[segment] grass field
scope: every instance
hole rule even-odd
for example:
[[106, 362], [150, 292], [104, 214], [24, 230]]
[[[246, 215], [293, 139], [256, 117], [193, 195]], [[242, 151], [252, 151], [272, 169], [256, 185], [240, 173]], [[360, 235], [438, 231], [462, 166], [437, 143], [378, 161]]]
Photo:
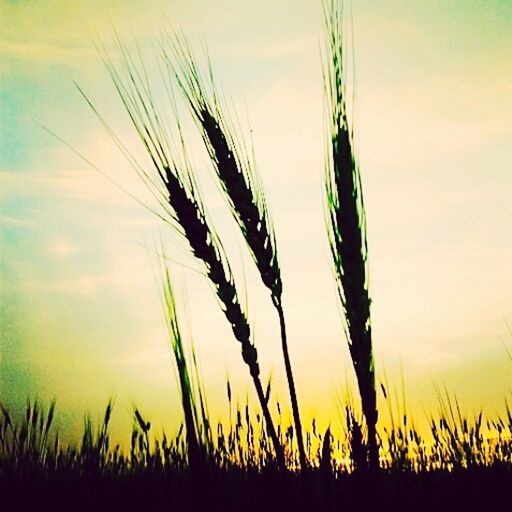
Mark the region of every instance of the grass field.
[[[373, 344], [366, 209], [347, 93], [344, 17], [338, 1], [325, 2], [325, 39], [323, 48], [326, 118], [324, 196], [325, 230], [329, 244], [333, 283], [345, 330], [335, 334], [348, 347], [358, 391], [338, 407], [338, 417], [329, 420], [338, 427], [319, 431], [315, 421], [309, 426], [303, 420], [290, 351], [283, 297], [286, 293], [272, 218], [250, 146], [238, 130], [237, 114], [227, 108], [208, 57], [198, 59], [185, 36], [168, 33], [159, 38], [156, 50], [167, 109], [162, 110], [142, 55], [115, 36], [116, 58], [99, 44], [98, 50], [147, 160], [143, 162], [118, 138], [92, 100], [78, 85], [79, 91], [151, 193], [157, 206], [148, 206], [181, 241], [199, 265], [231, 330], [233, 343], [237, 343], [258, 403], [241, 405], [229, 380], [226, 384], [227, 421], [215, 424], [208, 413], [208, 396], [199, 371], [193, 344], [183, 333], [173, 286], [173, 271], [164, 244], [157, 248], [162, 307], [175, 366], [183, 419], [177, 435], [169, 436], [156, 432], [139, 410], [134, 408], [132, 437], [116, 445], [109, 434], [116, 404], [109, 402], [100, 421], [86, 418], [81, 436], [70, 442], [63, 442], [55, 426], [58, 404], [29, 403], [23, 412], [2, 406], [0, 413], [0, 501], [7, 510], [445, 510], [491, 509], [506, 504], [512, 484], [512, 413], [505, 396], [502, 416], [465, 416], [455, 396], [438, 391], [439, 411], [428, 418], [428, 429], [418, 430], [404, 403], [392, 396], [376, 374]], [[245, 299], [223, 243], [209, 215], [182, 125], [180, 101], [191, 116], [211, 164], [215, 180], [265, 289], [279, 325], [279, 340], [288, 396], [276, 398], [271, 381], [263, 379], [258, 350]]]
[[391, 429], [384, 430], [379, 434], [380, 468], [376, 471], [368, 467], [359, 428], [349, 408], [345, 409], [347, 427], [343, 438], [337, 439], [311, 428], [306, 431], [308, 470], [297, 472], [298, 458], [286, 429], [278, 427], [287, 458], [288, 470], [279, 469], [272, 447], [257, 416], [245, 410], [236, 410], [234, 423], [228, 426], [203, 424], [200, 429], [199, 455], [191, 466], [188, 455], [188, 443], [182, 427], [175, 438], [153, 436], [150, 424], [135, 410], [132, 436], [124, 448], [112, 445], [109, 434], [109, 423], [114, 412], [112, 404], [108, 404], [104, 418], [95, 425], [88, 419], [85, 423], [81, 442], [71, 446], [60, 442], [53, 425], [55, 406], [46, 409], [37, 404], [27, 405], [26, 414], [15, 419], [3, 408], [0, 423], [0, 485], [2, 501], [19, 510], [45, 509], [60, 510], [109, 510], [113, 509], [172, 510], [209, 508], [213, 510], [328, 510], [390, 508], [397, 510], [450, 510], [488, 508], [505, 504], [512, 481], [512, 415], [491, 420], [479, 416], [472, 421], [459, 415], [453, 402], [444, 415], [432, 420], [430, 433], [422, 437], [408, 422], [407, 416], [397, 418]]

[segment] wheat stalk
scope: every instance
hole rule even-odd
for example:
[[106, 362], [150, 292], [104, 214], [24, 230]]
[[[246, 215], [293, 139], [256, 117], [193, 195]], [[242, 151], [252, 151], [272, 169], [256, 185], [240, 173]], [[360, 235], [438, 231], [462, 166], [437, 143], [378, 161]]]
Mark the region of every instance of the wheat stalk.
[[[249, 369], [264, 415], [268, 431], [273, 443], [279, 465], [284, 468], [284, 453], [278, 439], [261, 383], [257, 350], [251, 339], [251, 333], [247, 317], [241, 306], [230, 267], [220, 241], [207, 219], [205, 208], [193, 175], [178, 120], [177, 127], [180, 137], [182, 159], [178, 160], [176, 156], [178, 152], [171, 142], [171, 138], [156, 106], [142, 59], [135, 63], [125, 46], [118, 39], [118, 48], [121, 55], [121, 67], [116, 67], [108, 57], [104, 57], [104, 61], [118, 94], [143, 145], [152, 163], [153, 174], [136, 163], [136, 169], [157, 198], [166, 215], [166, 219], [183, 237], [188, 243], [195, 257], [203, 262], [208, 277], [213, 286], [222, 308], [236, 338], [240, 342], [243, 359]], [[171, 95], [170, 99], [176, 116], [175, 105]]]
[[198, 126], [231, 211], [242, 233], [265, 286], [269, 289], [273, 303], [279, 317], [281, 336], [281, 342], [296, 432], [301, 467], [306, 467], [307, 462], [305, 453], [299, 408], [287, 340], [285, 319], [282, 303], [282, 282], [277, 253], [275, 234], [260, 181], [255, 171], [252, 159], [248, 156], [244, 143], [237, 138], [231, 122], [221, 105], [221, 101], [214, 84], [212, 69], [208, 59], [209, 78], [207, 83], [202, 77], [191, 49], [185, 38], [168, 39], [168, 45], [162, 45], [163, 55], [187, 102]]
[[[175, 360], [181, 395], [181, 400], [184, 416], [186, 428], [187, 448], [190, 469], [194, 471], [203, 464], [202, 456], [207, 453], [201, 453], [204, 449], [209, 447], [208, 442], [201, 446], [200, 426], [198, 423], [196, 399], [189, 370], [189, 366], [184, 348], [182, 335], [178, 321], [174, 296], [169, 270], [166, 266], [164, 270], [163, 303], [165, 314], [166, 324], [171, 342], [171, 346]], [[202, 417], [203, 421], [207, 418]]]
[[360, 171], [353, 150], [353, 134], [348, 120], [345, 97], [346, 93], [343, 46], [342, 15], [338, 0], [331, 0], [325, 7], [325, 19], [327, 35], [327, 62], [324, 75], [330, 123], [329, 130], [330, 139], [327, 154], [326, 176], [327, 218], [329, 240], [339, 297], [345, 317], [346, 333], [351, 357], [355, 371], [368, 431], [368, 443], [369, 461], [372, 466], [378, 466], [378, 449], [376, 435], [377, 414], [374, 365], [372, 343], [369, 288], [368, 289], [366, 223]]

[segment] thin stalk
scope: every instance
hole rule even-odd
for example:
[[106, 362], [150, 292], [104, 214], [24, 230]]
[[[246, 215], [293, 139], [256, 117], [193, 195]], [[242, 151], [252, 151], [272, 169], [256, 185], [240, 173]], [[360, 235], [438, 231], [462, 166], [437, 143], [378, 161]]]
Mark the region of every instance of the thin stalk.
[[177, 316], [175, 299], [169, 271], [166, 267], [164, 271], [163, 304], [165, 312], [166, 323], [170, 339], [178, 376], [178, 381], [181, 394], [181, 402], [185, 420], [189, 465], [191, 471], [195, 472], [203, 464], [204, 447], [200, 442], [200, 428], [198, 424], [196, 411], [197, 407], [196, 400], [197, 398], [193, 388], [189, 370], [189, 363], [185, 353], [183, 339]]
[[267, 431], [273, 443], [276, 453], [276, 457], [278, 465], [281, 469], [285, 469], [285, 462], [284, 451], [276, 432], [268, 406], [268, 397], [266, 397], [260, 380], [259, 378], [254, 381], [255, 389], [259, 400], [261, 404], [266, 404], [262, 406], [262, 410], [265, 420], [267, 428]]
[[275, 299], [274, 304], [279, 317], [282, 349], [285, 365], [285, 369], [288, 382], [294, 422], [296, 426], [296, 433], [300, 464], [303, 469], [307, 468], [307, 460], [305, 450], [298, 403], [294, 379], [289, 353], [288, 348], [287, 339], [285, 318], [281, 300]]

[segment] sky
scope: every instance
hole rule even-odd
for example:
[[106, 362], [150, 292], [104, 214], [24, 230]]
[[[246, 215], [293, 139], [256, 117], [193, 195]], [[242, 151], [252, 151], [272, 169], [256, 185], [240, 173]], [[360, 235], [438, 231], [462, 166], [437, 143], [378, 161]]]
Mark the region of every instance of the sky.
[[[126, 41], [138, 40], [150, 70], [154, 71], [155, 43], [162, 30], [181, 30], [198, 50], [206, 43], [217, 80], [250, 139], [275, 226], [284, 284], [284, 305], [300, 403], [306, 423], [315, 416], [326, 424], [339, 421], [336, 400], [354, 383], [330, 267], [323, 209], [324, 122], [321, 53], [323, 24], [320, 0], [239, 2], [234, 0], [101, 1], [97, 0], [0, 0], [0, 400], [18, 406], [27, 399], [56, 400], [65, 424], [79, 429], [85, 410], [97, 415], [112, 395], [121, 411], [114, 430], [123, 434], [135, 403], [155, 423], [173, 432], [181, 420], [177, 386], [159, 298], [161, 279], [153, 251], [160, 236], [165, 239], [184, 332], [195, 344], [213, 419], [228, 415], [225, 392], [228, 375], [239, 401], [255, 400], [238, 348], [201, 268], [180, 239], [124, 191], [149, 202], [148, 193], [75, 87], [77, 82], [115, 132], [138, 157], [143, 155], [93, 43], [102, 40], [109, 49], [115, 29]], [[398, 388], [403, 377], [412, 413], [420, 419], [437, 408], [435, 385], [456, 393], [467, 413], [500, 411], [511, 390], [512, 365], [504, 347], [512, 348], [512, 272], [512, 178], [510, 168], [512, 145], [512, 6], [508, 0], [352, 0], [353, 45], [347, 45], [355, 63], [350, 78], [354, 99], [352, 116], [367, 208], [374, 343], [378, 379]], [[190, 123], [184, 130], [209, 212], [227, 250], [239, 290], [244, 293], [265, 380], [272, 374], [276, 394], [283, 405], [288, 403], [277, 320], [268, 295], [214, 181], [210, 163]], [[151, 75], [158, 89], [159, 74]], [[96, 171], [84, 158], [118, 185]]]

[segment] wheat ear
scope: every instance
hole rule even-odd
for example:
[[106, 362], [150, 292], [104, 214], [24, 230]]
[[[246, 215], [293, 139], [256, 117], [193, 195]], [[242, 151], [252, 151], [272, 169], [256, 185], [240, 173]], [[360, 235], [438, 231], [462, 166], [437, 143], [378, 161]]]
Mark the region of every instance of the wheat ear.
[[368, 449], [369, 461], [372, 466], [378, 466], [378, 450], [376, 434], [377, 413], [373, 351], [367, 266], [366, 220], [359, 167], [356, 161], [353, 149], [353, 134], [347, 117], [342, 24], [342, 15], [338, 0], [330, 0], [325, 9], [325, 17], [327, 37], [327, 61], [324, 74], [330, 126], [326, 171], [327, 223], [331, 251], [338, 292], [344, 314], [348, 344], [357, 380], [368, 431]]

